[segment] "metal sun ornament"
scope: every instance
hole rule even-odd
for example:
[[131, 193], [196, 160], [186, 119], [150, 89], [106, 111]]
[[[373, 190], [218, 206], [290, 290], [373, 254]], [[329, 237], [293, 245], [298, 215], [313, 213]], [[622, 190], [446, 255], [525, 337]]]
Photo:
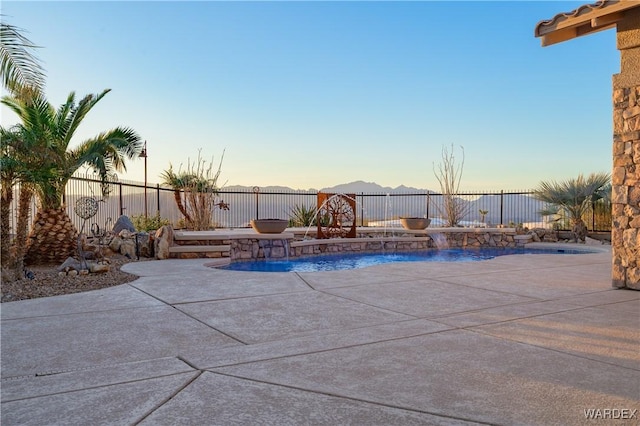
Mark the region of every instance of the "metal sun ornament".
[[93, 217], [97, 214], [98, 208], [98, 202], [92, 197], [80, 197], [76, 202], [74, 211], [79, 217], [85, 220], [89, 219]]

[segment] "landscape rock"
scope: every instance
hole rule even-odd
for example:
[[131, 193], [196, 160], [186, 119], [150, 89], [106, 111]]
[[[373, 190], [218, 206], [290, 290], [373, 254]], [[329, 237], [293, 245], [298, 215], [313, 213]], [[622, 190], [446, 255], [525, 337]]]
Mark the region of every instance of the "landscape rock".
[[58, 272], [68, 272], [71, 270], [76, 270], [84, 269], [80, 261], [72, 257], [69, 257], [57, 268]]
[[132, 235], [129, 231], [123, 230], [118, 237], [121, 241], [119, 248], [119, 253], [128, 257], [132, 259], [137, 257], [136, 253], [136, 249], [135, 234]]
[[120, 247], [122, 244], [122, 238], [118, 236], [117, 236], [113, 238], [109, 244], [109, 248], [114, 252], [116, 253], [120, 253]]
[[139, 251], [139, 255], [142, 257], [154, 257], [154, 245], [152, 237], [148, 232], [139, 232], [137, 235], [137, 243]]
[[159, 228], [156, 232], [154, 240], [154, 249], [155, 255], [157, 259], [167, 259], [170, 257], [169, 248], [172, 246], [174, 237], [173, 234], [173, 229], [170, 225], [166, 225]]
[[106, 263], [103, 263], [89, 262], [88, 267], [89, 265], [89, 272], [94, 273], [104, 273], [109, 271], [110, 269], [110, 265]]
[[135, 227], [128, 216], [122, 214], [117, 220], [112, 229], [113, 234], [118, 235], [122, 230], [126, 230], [130, 232], [135, 233], [136, 231]]

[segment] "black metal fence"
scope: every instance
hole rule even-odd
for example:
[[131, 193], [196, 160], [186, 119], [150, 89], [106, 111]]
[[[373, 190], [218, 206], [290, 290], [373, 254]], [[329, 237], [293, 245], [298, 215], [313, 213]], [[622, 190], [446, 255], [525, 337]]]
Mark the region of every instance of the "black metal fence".
[[[100, 227], [110, 227], [119, 216], [160, 216], [177, 226], [182, 217], [176, 203], [173, 190], [156, 184], [149, 186], [135, 182], [122, 181], [109, 183], [109, 196], [103, 197], [99, 180], [83, 177], [73, 177], [66, 187], [65, 200], [69, 215], [78, 229], [95, 224]], [[561, 229], [568, 229], [569, 224], [566, 218], [553, 222], [552, 218], [541, 216], [540, 211], [547, 208], [546, 204], [534, 198], [532, 191], [500, 191], [465, 192], [456, 195], [465, 213], [460, 225], [465, 226], [488, 226], [495, 225], [535, 227], [552, 227], [554, 223]], [[271, 218], [290, 219], [296, 207], [314, 208], [317, 203], [317, 193], [306, 191], [271, 191], [262, 189], [241, 187], [220, 189], [218, 197], [230, 206], [230, 210], [214, 210], [214, 221], [217, 227], [232, 228], [247, 227], [252, 218]], [[432, 226], [438, 226], [445, 223], [443, 212], [444, 198], [442, 194], [431, 192], [355, 193], [357, 222], [358, 226], [399, 226], [399, 217], [428, 217], [432, 219]], [[611, 227], [611, 210], [605, 206], [597, 206], [586, 222], [590, 231], [609, 231]], [[99, 201], [98, 213], [85, 222], [73, 211], [77, 201], [82, 197], [92, 197]], [[11, 207], [11, 227], [15, 224], [16, 207], [14, 202]], [[31, 213], [36, 212], [35, 200]]]

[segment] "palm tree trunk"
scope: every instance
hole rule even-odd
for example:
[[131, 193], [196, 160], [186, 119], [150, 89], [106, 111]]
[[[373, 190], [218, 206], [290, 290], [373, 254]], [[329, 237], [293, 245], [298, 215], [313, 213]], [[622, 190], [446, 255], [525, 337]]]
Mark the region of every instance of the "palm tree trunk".
[[19, 198], [19, 212], [16, 227], [16, 237], [14, 243], [14, 256], [12, 270], [13, 268], [14, 279], [18, 280], [24, 278], [24, 259], [26, 251], [27, 241], [28, 225], [30, 213], [31, 202], [33, 195], [33, 191], [26, 184], [21, 187]]
[[66, 211], [64, 207], [56, 209], [46, 209], [38, 211], [34, 220], [32, 228], [27, 245], [27, 252], [25, 258], [25, 264], [40, 264], [61, 263], [69, 257], [76, 255], [77, 239], [77, 231]]
[[587, 233], [587, 228], [584, 222], [580, 216], [576, 218], [572, 218], [571, 222], [573, 222], [572, 231], [574, 242], [582, 241], [583, 243], [586, 239]]
[[0, 260], [2, 268], [7, 268], [10, 264], [10, 211], [10, 205], [13, 199], [13, 190], [11, 185], [8, 185], [3, 182], [2, 192], [0, 202]]
[[191, 218], [184, 205], [182, 201], [181, 195], [181, 191], [179, 189], [175, 189], [177, 190], [174, 190], [174, 197], [178, 208], [185, 218], [185, 220], [187, 223], [191, 222]]

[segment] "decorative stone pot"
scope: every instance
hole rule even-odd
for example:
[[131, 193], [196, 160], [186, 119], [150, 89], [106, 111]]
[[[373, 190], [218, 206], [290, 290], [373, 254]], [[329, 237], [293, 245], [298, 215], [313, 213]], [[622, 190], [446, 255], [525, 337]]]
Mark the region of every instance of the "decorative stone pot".
[[288, 224], [288, 220], [280, 219], [255, 219], [250, 221], [251, 225], [256, 232], [264, 234], [274, 234], [281, 233], [287, 228]]
[[430, 219], [426, 218], [416, 217], [401, 217], [400, 220], [402, 225], [405, 229], [412, 230], [422, 230], [428, 227], [430, 223]]

